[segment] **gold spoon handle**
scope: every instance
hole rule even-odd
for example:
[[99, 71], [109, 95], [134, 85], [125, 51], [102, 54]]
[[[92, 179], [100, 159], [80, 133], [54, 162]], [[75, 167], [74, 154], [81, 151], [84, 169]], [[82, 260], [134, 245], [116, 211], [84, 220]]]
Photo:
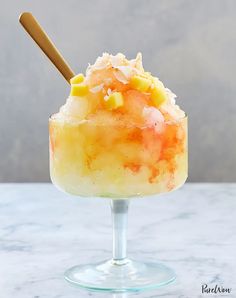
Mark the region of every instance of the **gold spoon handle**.
[[24, 28], [32, 38], [38, 45], [59, 71], [68, 82], [70, 83], [70, 79], [75, 75], [73, 71], [64, 59], [53, 43], [37, 21], [32, 14], [28, 12], [25, 12], [20, 15], [19, 20], [19, 21]]

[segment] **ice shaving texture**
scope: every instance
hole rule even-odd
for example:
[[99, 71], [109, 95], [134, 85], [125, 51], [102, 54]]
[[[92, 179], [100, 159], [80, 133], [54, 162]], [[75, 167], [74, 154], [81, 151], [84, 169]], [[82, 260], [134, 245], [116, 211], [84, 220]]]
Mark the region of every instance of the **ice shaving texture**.
[[[133, 124], [146, 124], [151, 122], [146, 118], [148, 108], [154, 121], [156, 115], [163, 114], [162, 121], [178, 120], [184, 117], [184, 113], [175, 102], [175, 95], [169, 89], [165, 88], [163, 84], [159, 79], [144, 71], [142, 64], [142, 57], [140, 52], [134, 60], [127, 60], [123, 54], [118, 53], [115, 57], [106, 53], [97, 59], [94, 65], [89, 65], [84, 78], [80, 73], [72, 82], [71, 93], [66, 103], [61, 109], [57, 117], [65, 120], [70, 120], [78, 121], [92, 119], [95, 121], [101, 122], [104, 116], [104, 113], [108, 113], [116, 123], [117, 119]], [[159, 123], [161, 118], [157, 116]], [[152, 111], [157, 110], [157, 113]]]
[[121, 53], [115, 56], [104, 54], [98, 58], [94, 65], [87, 67], [86, 76], [80, 74], [71, 79], [71, 93], [65, 105], [61, 107], [59, 113], [55, 114], [50, 121], [50, 161], [51, 175], [53, 182], [66, 191], [77, 195], [123, 197], [154, 194], [169, 191], [181, 185], [187, 177], [187, 120], [184, 113], [175, 103], [175, 95], [163, 85], [161, 81], [143, 69], [141, 53], [137, 55], [136, 59], [128, 60]]

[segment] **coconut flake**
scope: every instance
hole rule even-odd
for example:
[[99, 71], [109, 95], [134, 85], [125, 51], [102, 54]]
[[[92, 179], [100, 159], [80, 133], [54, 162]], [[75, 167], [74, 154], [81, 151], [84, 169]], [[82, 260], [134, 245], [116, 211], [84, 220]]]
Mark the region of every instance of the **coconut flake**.
[[124, 76], [128, 79], [130, 79], [136, 72], [135, 68], [134, 68], [130, 66], [120, 66], [116, 68], [121, 71]]
[[143, 69], [142, 58], [142, 54], [139, 52], [136, 57], [136, 68], [137, 68], [142, 71], [145, 69]]
[[136, 57], [135, 59], [130, 60], [130, 65], [138, 70], [142, 72], [144, 71], [142, 63], [142, 54], [139, 52]]
[[124, 74], [119, 70], [115, 70], [113, 73], [116, 79], [122, 83], [124, 84], [128, 84], [128, 81]]
[[101, 91], [103, 89], [104, 85], [105, 84], [102, 84], [95, 86], [89, 90], [93, 93], [97, 93]]
[[112, 91], [109, 87], [105, 96], [104, 95], [104, 100], [107, 101], [109, 97], [112, 93]]
[[125, 57], [123, 54], [119, 53], [118, 54], [114, 56], [112, 55], [110, 56], [110, 60], [112, 67], [116, 68], [120, 66], [124, 63]]
[[124, 84], [127, 84], [132, 76], [136, 74], [137, 74], [137, 70], [134, 68], [130, 66], [117, 66], [113, 73], [117, 80], [118, 80]]
[[172, 105], [175, 105], [176, 101], [176, 99], [177, 95], [173, 93], [170, 89], [166, 88], [165, 89], [169, 100]]
[[110, 61], [110, 55], [107, 53], [103, 53], [102, 57], [98, 57], [94, 65], [93, 66], [94, 70], [100, 70], [106, 68], [108, 65], [109, 67]]
[[[139, 73], [144, 71], [142, 65], [142, 57], [141, 53], [138, 53], [136, 58], [132, 60], [128, 61], [123, 54], [119, 53], [118, 54], [114, 56], [107, 53], [103, 53], [102, 57], [98, 57], [94, 65], [89, 65], [86, 72], [86, 80], [90, 81], [89, 80], [91, 75], [94, 71], [98, 71], [107, 68], [113, 68], [114, 70], [114, 75], [118, 81], [119, 81], [124, 84], [127, 84], [132, 76]], [[112, 82], [104, 82], [107, 86], [108, 85]]]
[[86, 76], [85, 81], [87, 81], [90, 76], [92, 72], [92, 66], [89, 62], [87, 69], [86, 70]]
[[87, 67], [86, 73], [88, 76], [92, 73], [91, 72], [104, 69], [107, 67], [109, 67], [110, 63], [110, 55], [107, 53], [103, 53], [103, 55], [98, 57], [94, 64], [92, 65], [89, 64], [88, 69]]

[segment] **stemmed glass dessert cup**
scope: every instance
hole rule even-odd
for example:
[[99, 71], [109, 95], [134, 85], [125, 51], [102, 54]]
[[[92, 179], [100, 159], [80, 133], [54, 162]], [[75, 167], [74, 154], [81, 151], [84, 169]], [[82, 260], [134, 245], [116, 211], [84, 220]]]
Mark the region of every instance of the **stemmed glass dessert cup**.
[[[169, 192], [181, 186], [187, 178], [187, 117], [174, 121], [167, 121], [157, 127], [151, 127], [143, 125], [134, 125], [120, 121], [109, 123], [98, 122], [91, 120], [75, 121], [77, 120], [65, 121], [52, 116], [49, 120], [50, 142], [50, 173], [52, 181], [58, 188], [70, 194], [85, 197], [101, 197], [110, 199], [112, 216], [113, 232], [113, 254], [110, 260], [93, 264], [75, 266], [65, 271], [65, 280], [76, 286], [93, 290], [117, 292], [136, 291], [161, 287], [175, 280], [175, 273], [163, 264], [139, 262], [129, 259], [126, 253], [126, 233], [129, 199]], [[155, 196], [149, 199], [154, 200]]]
[[85, 197], [99, 197], [110, 198], [111, 204], [113, 228], [113, 256], [111, 260], [94, 264], [76, 266], [66, 271], [65, 276], [66, 280], [77, 286], [93, 290], [114, 292], [137, 291], [163, 286], [173, 281], [175, 277], [173, 271], [164, 265], [156, 263], [142, 263], [128, 259], [126, 255], [126, 233], [128, 206], [130, 198], [159, 194], [171, 191], [181, 186], [187, 178], [187, 117], [183, 117], [184, 113], [175, 103], [175, 95], [156, 77], [145, 71], [142, 65], [142, 57], [140, 52], [135, 59], [127, 60], [123, 54], [119, 53], [115, 56], [105, 53], [96, 60], [95, 64], [88, 67], [85, 78], [81, 73], [76, 76], [32, 14], [27, 12], [21, 14], [19, 20], [21, 24], [61, 73], [71, 86], [70, 96], [61, 108], [59, 113], [54, 115], [49, 119], [50, 139], [50, 172], [53, 183], [62, 190], [68, 193]]

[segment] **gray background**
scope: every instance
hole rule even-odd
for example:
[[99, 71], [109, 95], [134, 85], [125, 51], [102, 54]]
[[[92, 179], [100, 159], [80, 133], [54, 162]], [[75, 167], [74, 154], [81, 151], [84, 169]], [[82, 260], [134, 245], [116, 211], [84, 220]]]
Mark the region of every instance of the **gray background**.
[[123, 52], [130, 58], [134, 57], [138, 51], [142, 51], [145, 68], [160, 77], [168, 87], [178, 95], [178, 102], [189, 115], [190, 181], [223, 181], [230, 182], [236, 180], [236, 85], [235, 81], [236, 59], [236, 0], [230, 0], [112, 0], [80, 1], [76, 0], [0, 1], [0, 182], [18, 181], [48, 181], [48, 138], [47, 123], [49, 115], [57, 111], [64, 102], [70, 88], [45, 57], [41, 53], [18, 24], [18, 15], [23, 11], [31, 11], [38, 19], [76, 72], [85, 71], [88, 62], [93, 63], [97, 56], [105, 51], [113, 53]]

